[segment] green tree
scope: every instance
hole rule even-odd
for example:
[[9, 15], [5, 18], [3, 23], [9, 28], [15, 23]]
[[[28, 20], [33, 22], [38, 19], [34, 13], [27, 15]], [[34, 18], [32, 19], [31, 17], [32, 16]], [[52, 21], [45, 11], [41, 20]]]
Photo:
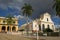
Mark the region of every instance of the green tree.
[[[58, 15], [60, 18], [60, 0], [53, 0], [55, 1], [55, 5], [54, 3], [53, 8], [55, 8], [57, 13], [55, 14]], [[60, 36], [60, 31], [59, 34]]]
[[18, 30], [21, 31], [26, 31], [24, 29], [20, 29], [22, 30]]
[[11, 28], [10, 27], [12, 25], [14, 20], [12, 19], [14, 18], [12, 14], [8, 14], [6, 17], [6, 21], [8, 26], [9, 24], [9, 32]]
[[[28, 25], [28, 17], [31, 16], [31, 15], [33, 11], [32, 6], [29, 4], [25, 3], [23, 7], [22, 8], [23, 16], [26, 16], [27, 23]], [[28, 36], [29, 27], [27, 25], [26, 29], [27, 33]]]
[[19, 31], [22, 32], [22, 35], [25, 30], [26, 29], [20, 29]]
[[60, 18], [60, 0], [54, 0], [55, 2], [53, 6], [53, 8], [55, 8], [57, 13], [55, 14], [58, 15]]

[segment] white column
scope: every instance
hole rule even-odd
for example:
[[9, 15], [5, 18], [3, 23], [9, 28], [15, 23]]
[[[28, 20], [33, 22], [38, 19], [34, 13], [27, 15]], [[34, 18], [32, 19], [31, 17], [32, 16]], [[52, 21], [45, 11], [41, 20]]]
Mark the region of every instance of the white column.
[[41, 33], [43, 29], [42, 28], [42, 23], [41, 26]]
[[7, 25], [5, 31], [7, 32]]
[[10, 30], [12, 33], [12, 27], [11, 25]]

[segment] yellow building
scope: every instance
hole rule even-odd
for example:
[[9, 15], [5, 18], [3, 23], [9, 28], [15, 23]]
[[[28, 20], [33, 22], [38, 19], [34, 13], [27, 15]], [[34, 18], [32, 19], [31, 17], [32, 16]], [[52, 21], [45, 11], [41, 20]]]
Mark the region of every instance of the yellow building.
[[6, 32], [11, 31], [9, 32], [14, 32], [18, 30], [18, 20], [15, 18], [12, 19], [14, 20], [13, 23], [14, 24], [8, 25], [5, 17], [0, 17], [0, 32]]

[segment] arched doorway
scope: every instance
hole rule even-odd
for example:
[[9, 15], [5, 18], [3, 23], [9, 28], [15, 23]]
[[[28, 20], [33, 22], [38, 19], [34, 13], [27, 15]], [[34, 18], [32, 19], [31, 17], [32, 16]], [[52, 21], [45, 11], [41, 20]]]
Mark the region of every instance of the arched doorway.
[[47, 28], [50, 28], [49, 24], [48, 26], [47, 24]]
[[39, 24], [39, 29], [41, 32], [41, 26]]
[[2, 31], [5, 31], [6, 27], [4, 26], [2, 26]]
[[8, 26], [7, 29], [7, 31], [10, 31], [10, 26]]
[[12, 28], [12, 31], [16, 31], [16, 27], [14, 25]]
[[43, 25], [42, 23], [42, 29], [44, 32], [45, 27], [44, 23]]

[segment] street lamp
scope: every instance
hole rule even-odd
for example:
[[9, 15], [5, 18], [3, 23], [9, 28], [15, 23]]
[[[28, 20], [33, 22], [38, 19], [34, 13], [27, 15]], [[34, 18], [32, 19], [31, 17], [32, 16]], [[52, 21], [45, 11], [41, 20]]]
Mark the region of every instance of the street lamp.
[[38, 36], [38, 29], [39, 29], [37, 24], [37, 40], [39, 39]]
[[34, 32], [36, 32], [36, 36], [37, 40], [38, 40], [38, 31], [39, 29], [37, 20], [34, 20], [33, 23], [33, 30], [37, 30]]

